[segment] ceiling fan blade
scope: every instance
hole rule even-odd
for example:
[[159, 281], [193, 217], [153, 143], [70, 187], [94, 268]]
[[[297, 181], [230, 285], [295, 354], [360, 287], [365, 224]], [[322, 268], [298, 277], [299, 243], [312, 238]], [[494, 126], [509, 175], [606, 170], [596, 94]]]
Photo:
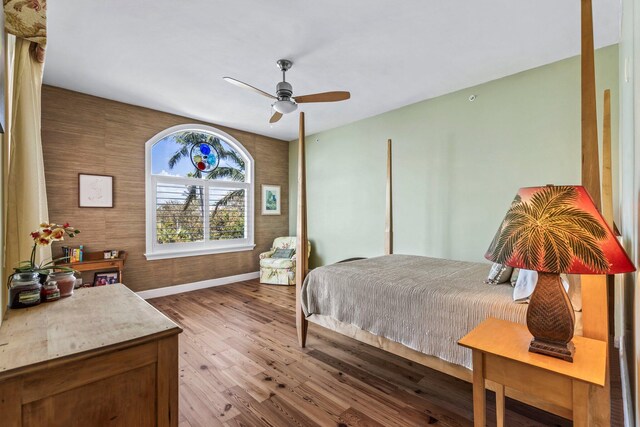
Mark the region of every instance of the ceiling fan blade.
[[269, 121], [269, 123], [273, 123], [277, 122], [282, 118], [283, 114], [279, 112], [276, 111], [272, 116]]
[[346, 100], [350, 99], [350, 92], [346, 91], [334, 91], [332, 92], [328, 92], [299, 96], [294, 96], [296, 103], [326, 102], [333, 102]]
[[224, 80], [239, 87], [248, 89], [267, 97], [273, 99], [277, 99], [277, 97], [259, 89], [248, 84], [230, 77], [223, 77]]

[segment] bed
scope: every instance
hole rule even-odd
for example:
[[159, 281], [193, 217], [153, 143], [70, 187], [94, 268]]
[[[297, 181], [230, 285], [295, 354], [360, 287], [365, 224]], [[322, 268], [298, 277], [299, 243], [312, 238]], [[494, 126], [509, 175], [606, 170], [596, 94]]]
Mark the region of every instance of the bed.
[[[316, 268], [307, 275], [301, 291], [301, 304], [306, 317], [322, 325], [349, 325], [450, 363], [471, 369], [471, 351], [456, 344], [457, 340], [487, 318], [492, 317], [525, 324], [527, 305], [513, 302], [513, 289], [509, 284], [491, 285], [484, 283], [491, 264], [459, 261], [408, 255], [389, 255], [334, 264]], [[580, 312], [576, 312], [577, 329], [579, 329]]]
[[[470, 353], [457, 345], [457, 341], [487, 317], [496, 317], [525, 324], [527, 306], [513, 302], [512, 289], [509, 285], [489, 285], [484, 283], [489, 271], [489, 264], [437, 259], [425, 257], [393, 254], [392, 179], [392, 142], [388, 140], [385, 242], [385, 256], [368, 259], [359, 259], [317, 268], [310, 274], [306, 258], [299, 256], [296, 281], [296, 322], [299, 345], [304, 347], [306, 343], [308, 324], [313, 323], [466, 381], [472, 382]], [[581, 297], [582, 311], [576, 315], [577, 330], [587, 337], [608, 341], [606, 276], [582, 276]], [[569, 419], [573, 416], [570, 410], [551, 403], [537, 401], [515, 390], [506, 389], [508, 396]], [[306, 236], [306, 189], [299, 185], [298, 221], [298, 236]], [[609, 417], [609, 396], [593, 395], [591, 406], [595, 416]], [[305, 181], [304, 142], [299, 145], [299, 183]], [[305, 253], [306, 249], [302, 239], [298, 239], [297, 253]], [[301, 141], [303, 141], [304, 113], [301, 113]], [[493, 389], [495, 385], [488, 383], [486, 388]]]
[[[385, 257], [344, 263], [325, 268], [317, 268], [305, 283], [309, 269], [307, 257], [298, 256], [296, 278], [296, 326], [299, 345], [305, 348], [309, 323], [313, 323], [466, 381], [472, 382], [471, 364], [464, 352], [453, 350], [458, 340], [489, 314], [524, 323], [525, 306], [509, 301], [512, 289], [495, 287], [491, 302], [480, 303], [488, 286], [475, 288], [476, 300], [461, 290], [458, 282], [487, 276], [487, 264], [451, 264], [441, 267], [457, 285], [453, 286], [438, 285], [441, 294], [431, 301], [412, 298], [414, 282], [403, 277], [404, 272], [386, 271], [398, 256], [393, 254], [392, 165], [391, 143], [389, 139], [388, 143], [386, 200]], [[593, 66], [593, 33], [591, 21], [591, 1], [582, 0], [583, 43], [582, 56], [583, 77], [582, 84], [582, 182], [599, 206], [600, 194], [599, 162], [595, 105], [595, 76]], [[607, 276], [581, 276], [582, 317], [582, 336], [608, 342], [608, 335]], [[305, 115], [300, 112], [298, 156], [297, 254], [307, 254], [306, 188]], [[590, 422], [596, 425], [610, 425], [609, 378], [604, 388], [595, 391], [589, 396]], [[484, 306], [478, 307], [465, 319], [464, 308], [458, 307], [456, 314], [446, 317], [447, 323], [460, 322], [449, 332], [438, 329], [419, 330], [418, 326], [439, 320], [443, 323], [445, 314], [458, 303], [449, 297], [453, 293], [467, 300], [465, 304]], [[573, 418], [570, 410], [552, 403], [537, 401], [522, 393], [507, 388], [507, 396], [567, 418]], [[408, 257], [401, 260], [410, 269], [415, 270], [417, 264], [428, 270], [443, 262], [423, 257]], [[377, 268], [383, 276], [401, 278], [377, 284], [387, 289], [383, 292], [370, 292], [371, 282], [379, 281], [369, 273]], [[377, 322], [375, 316], [363, 317], [362, 312], [373, 312], [389, 299], [396, 309], [383, 311]], [[403, 319], [397, 317], [401, 306], [410, 306], [413, 314]], [[423, 322], [429, 308], [441, 305], [440, 310], [431, 320]], [[604, 186], [602, 198], [609, 203], [611, 199], [610, 188]], [[403, 327], [410, 332], [402, 336], [395, 333]], [[390, 330], [384, 330], [381, 323], [392, 323]], [[389, 283], [398, 284], [402, 292], [397, 292]], [[463, 271], [459, 276], [450, 272], [457, 268]], [[494, 389], [495, 385], [487, 381], [487, 388]], [[436, 348], [435, 341], [447, 341]]]
[[471, 351], [457, 345], [457, 340], [488, 317], [494, 317], [525, 324], [526, 304], [514, 304], [511, 285], [490, 285], [483, 283], [489, 269], [487, 264], [457, 261], [408, 255], [388, 255], [373, 258], [330, 265], [314, 269], [306, 278], [302, 288], [302, 305], [306, 316], [324, 316], [323, 323], [328, 323], [330, 319], [351, 325], [420, 352], [471, 369]]

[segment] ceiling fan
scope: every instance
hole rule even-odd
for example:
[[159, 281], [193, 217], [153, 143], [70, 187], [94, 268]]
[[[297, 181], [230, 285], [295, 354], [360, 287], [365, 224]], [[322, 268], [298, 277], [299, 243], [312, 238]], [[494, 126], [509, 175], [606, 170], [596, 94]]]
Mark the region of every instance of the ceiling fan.
[[293, 65], [292, 61], [285, 59], [281, 59], [277, 61], [277, 65], [282, 72], [283, 80], [276, 85], [276, 96], [272, 95], [246, 83], [230, 77], [224, 77], [224, 80], [237, 86], [248, 89], [274, 100], [272, 107], [275, 111], [269, 121], [271, 124], [279, 121], [283, 114], [291, 113], [297, 109], [298, 104], [304, 103], [321, 102], [333, 102], [347, 100], [351, 97], [349, 91], [336, 91], [319, 93], [294, 97], [292, 85], [286, 81], [286, 73]]

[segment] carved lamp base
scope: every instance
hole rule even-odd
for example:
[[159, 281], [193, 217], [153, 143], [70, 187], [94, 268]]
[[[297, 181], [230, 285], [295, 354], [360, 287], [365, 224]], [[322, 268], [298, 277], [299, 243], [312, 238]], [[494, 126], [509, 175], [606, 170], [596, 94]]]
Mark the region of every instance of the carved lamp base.
[[534, 338], [530, 344], [529, 351], [543, 354], [572, 362], [575, 348], [571, 341], [574, 333], [575, 314], [569, 298], [563, 287], [559, 274], [555, 273], [545, 273], [539, 272], [536, 287], [531, 297], [527, 313], [527, 326]]

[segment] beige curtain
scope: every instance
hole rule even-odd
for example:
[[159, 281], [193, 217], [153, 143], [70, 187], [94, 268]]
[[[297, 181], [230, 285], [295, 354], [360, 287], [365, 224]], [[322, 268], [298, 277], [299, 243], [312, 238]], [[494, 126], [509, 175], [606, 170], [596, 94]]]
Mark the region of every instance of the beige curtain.
[[[28, 260], [33, 243], [29, 235], [31, 231], [36, 230], [41, 222], [48, 220], [48, 214], [41, 135], [41, 93], [43, 66], [34, 56], [35, 43], [18, 37], [15, 42], [15, 48], [10, 115], [10, 122], [7, 127], [9, 145], [8, 150], [7, 201], [5, 232], [5, 272], [10, 273], [12, 268], [22, 260]], [[51, 256], [50, 246], [39, 251], [38, 262]]]
[[[41, 89], [46, 40], [46, 0], [4, 0], [0, 16], [8, 35], [1, 52], [5, 60], [5, 108], [6, 126], [1, 154], [2, 186], [2, 211], [0, 229], [0, 238], [4, 245], [0, 262], [0, 279], [3, 284], [0, 288], [0, 311], [3, 316], [7, 303], [7, 289], [4, 285], [5, 278], [19, 262], [29, 258], [32, 242], [28, 234], [37, 228], [41, 221], [47, 221], [48, 215], [40, 129], [41, 117]], [[38, 252], [37, 262], [49, 258], [51, 253], [49, 247]]]
[[[5, 79], [4, 83], [6, 126], [1, 154], [2, 186], [2, 211], [0, 229], [0, 238], [3, 244], [0, 260], [0, 279], [3, 284], [0, 288], [0, 324], [7, 305], [7, 289], [3, 282], [19, 261], [28, 259], [32, 242], [28, 234], [42, 222], [47, 220], [48, 215], [40, 130], [41, 116], [41, 94], [42, 76], [46, 38], [46, 0], [3, 0], [3, 7], [0, 16], [8, 35], [1, 52], [5, 60]], [[51, 256], [50, 247], [39, 251], [37, 260], [41, 261]]]
[[[7, 215], [6, 208], [8, 199], [7, 194], [8, 174], [9, 166], [8, 162], [10, 141], [7, 127], [10, 122], [11, 112], [11, 95], [13, 88], [12, 83], [14, 50], [15, 48], [15, 36], [6, 33], [6, 38], [2, 47], [5, 54], [4, 73], [4, 86], [5, 118], [4, 133], [2, 139], [3, 143], [0, 152], [2, 159], [2, 188], [2, 209], [0, 209], [1, 220], [0, 227], [0, 246], [2, 249], [0, 252], [0, 278], [3, 284], [8, 275], [5, 265], [6, 259], [6, 252], [3, 247], [6, 241], [6, 221]], [[6, 286], [0, 286], [0, 295], [0, 325], [7, 306], [7, 290]]]

